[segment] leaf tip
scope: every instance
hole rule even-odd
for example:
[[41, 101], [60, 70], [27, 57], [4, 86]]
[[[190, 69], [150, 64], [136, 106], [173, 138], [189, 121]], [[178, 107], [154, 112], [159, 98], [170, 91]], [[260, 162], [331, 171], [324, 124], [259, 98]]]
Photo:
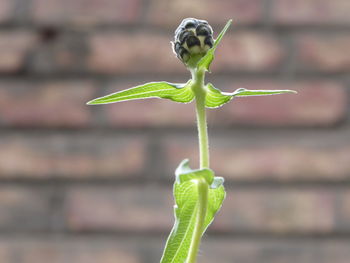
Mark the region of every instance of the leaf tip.
[[184, 173], [184, 169], [185, 171], [189, 169], [190, 169], [189, 166], [189, 159], [185, 159], [180, 162], [182, 163], [180, 163], [175, 171], [175, 175], [178, 177], [180, 174]]
[[100, 98], [96, 98], [96, 99], [91, 100], [86, 103], [86, 105], [91, 105], [106, 104], [103, 102], [101, 102]]
[[95, 105], [94, 100], [90, 100], [92, 101], [89, 101], [85, 104], [88, 105], [94, 105], [94, 103]]
[[211, 189], [216, 189], [223, 185], [224, 183], [224, 178], [222, 177], [214, 177], [214, 179], [211, 185], [210, 186]]

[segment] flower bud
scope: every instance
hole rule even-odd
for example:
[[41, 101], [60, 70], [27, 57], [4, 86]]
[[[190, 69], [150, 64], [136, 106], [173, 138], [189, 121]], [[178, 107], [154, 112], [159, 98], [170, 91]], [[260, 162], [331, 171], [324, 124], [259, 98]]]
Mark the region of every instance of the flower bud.
[[206, 54], [208, 50], [212, 47], [214, 42], [213, 37], [213, 31], [211, 27], [206, 20], [200, 20], [193, 18], [185, 18], [181, 23], [175, 32], [175, 40], [173, 43], [173, 48], [174, 52], [177, 56], [183, 63], [187, 65], [191, 59], [198, 60]]

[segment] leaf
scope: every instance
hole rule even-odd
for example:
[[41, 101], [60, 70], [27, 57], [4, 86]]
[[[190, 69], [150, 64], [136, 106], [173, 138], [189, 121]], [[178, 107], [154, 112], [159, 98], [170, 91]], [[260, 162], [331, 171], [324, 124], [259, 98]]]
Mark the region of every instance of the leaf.
[[206, 87], [207, 89], [206, 101], [205, 102], [206, 107], [211, 108], [215, 108], [219, 107], [228, 102], [234, 97], [239, 97], [258, 96], [275, 95], [287, 93], [297, 93], [296, 91], [290, 90], [250, 90], [242, 88], [240, 88], [235, 91], [231, 93], [227, 92], [223, 92], [218, 89], [217, 89], [210, 83], [208, 83]]
[[208, 196], [208, 201], [207, 212], [204, 223], [203, 233], [213, 220], [215, 215], [220, 208], [225, 197], [225, 193], [223, 185], [223, 178], [215, 177], [213, 171], [209, 169], [204, 169], [192, 170], [188, 165], [188, 160], [184, 160], [179, 166], [176, 171], [176, 180], [174, 186], [174, 190], [175, 206], [174, 210], [175, 214], [175, 223], [166, 244], [166, 246], [160, 263], [184, 263], [187, 259], [197, 216], [198, 206], [198, 188], [196, 183], [196, 179], [203, 178], [209, 183]]
[[105, 96], [93, 100], [86, 103], [89, 105], [102, 104], [106, 104], [118, 102], [138, 99], [153, 98], [162, 98], [169, 99], [176, 102], [187, 103], [192, 101], [194, 97], [193, 93], [190, 86], [190, 81], [186, 83], [182, 84], [177, 84], [163, 81], [161, 82], [152, 82], [141, 85], [128, 89], [124, 90]]
[[238, 89], [232, 93], [227, 93], [223, 92], [224, 95], [228, 95], [240, 97], [257, 96], [275, 95], [287, 93], [292, 93], [296, 94], [297, 92], [293, 90], [249, 90], [247, 89], [241, 88], [239, 89]]
[[202, 169], [192, 170], [189, 166], [189, 159], [184, 159], [177, 168], [175, 172], [176, 178], [176, 182], [180, 183], [201, 177], [205, 179], [209, 185], [213, 183], [214, 178], [213, 173], [210, 169]]
[[225, 26], [218, 36], [214, 43], [213, 47], [208, 50], [205, 56], [204, 55], [198, 63], [197, 66], [198, 70], [199, 68], [203, 68], [208, 71], [209, 71], [210, 64], [211, 64], [214, 58], [214, 54], [217, 47], [224, 35], [232, 23], [232, 19], [230, 19], [226, 24]]
[[221, 106], [226, 103], [230, 101], [233, 97], [232, 95], [223, 95], [223, 91], [222, 93], [219, 89], [217, 89], [210, 83], [209, 82], [206, 86], [207, 88], [207, 92], [205, 102], [206, 107], [211, 108], [216, 108]]

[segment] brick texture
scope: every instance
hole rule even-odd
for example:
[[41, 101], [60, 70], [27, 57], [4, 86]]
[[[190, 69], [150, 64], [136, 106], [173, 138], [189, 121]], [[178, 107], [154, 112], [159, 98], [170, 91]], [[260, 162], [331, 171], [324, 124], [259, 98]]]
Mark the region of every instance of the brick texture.
[[[348, 165], [349, 155], [348, 135], [333, 134], [330, 136], [323, 133], [310, 133], [306, 135], [292, 132], [288, 134], [288, 140], [278, 133], [262, 133], [256, 136], [253, 132], [245, 133], [236, 132], [225, 136], [221, 136], [216, 132], [212, 132], [211, 146], [211, 166], [218, 175], [223, 176], [227, 179], [252, 182], [259, 181], [267, 181], [271, 180], [284, 182], [293, 181], [341, 181], [348, 180], [349, 176], [350, 166]], [[185, 140], [180, 138], [166, 137], [163, 142], [164, 162], [167, 163], [167, 170], [174, 170], [182, 159], [189, 158], [193, 166], [196, 167], [198, 162], [197, 151], [197, 143], [195, 138]]]
[[11, 229], [24, 230], [47, 230], [50, 223], [50, 192], [47, 190], [29, 189], [21, 187], [6, 187], [0, 186], [0, 229], [3, 231], [11, 231]]
[[[120, 138], [116, 140], [114, 137], [102, 135], [84, 136], [77, 134], [69, 136], [58, 135], [38, 136], [33, 135], [24, 137], [18, 134], [12, 136], [4, 137], [0, 144], [0, 178], [30, 178], [43, 179], [52, 177], [75, 178], [108, 177], [115, 176], [124, 178], [141, 172], [146, 158], [144, 148], [145, 144], [142, 138]], [[20, 162], [22, 165], [15, 165]]]
[[339, 216], [335, 218], [337, 219], [337, 222], [338, 224], [344, 227], [349, 228], [350, 226], [350, 208], [349, 210], [350, 204], [350, 194], [348, 193], [344, 193], [344, 198], [341, 199], [340, 204], [340, 209], [341, 211]]
[[[107, 124], [117, 127], [131, 127], [135, 128], [150, 127], [186, 127], [195, 125], [195, 114], [194, 110], [195, 106], [194, 103], [188, 104], [181, 104], [170, 101], [168, 101], [157, 99], [149, 99], [145, 100], [132, 101], [129, 103], [120, 103], [104, 107], [106, 119]], [[109, 90], [111, 92], [119, 90], [122, 86], [127, 87], [131, 87], [131, 85], [121, 83], [111, 85], [117, 87]], [[143, 110], [147, 107], [147, 111]]]
[[[9, 250], [19, 256], [11, 258], [20, 258], [22, 263], [43, 263], [49, 260], [55, 263], [62, 263], [70, 261], [79, 262], [115, 262], [121, 259], [126, 263], [133, 263], [137, 262], [148, 263], [154, 262], [159, 259], [163, 240], [155, 238], [139, 239], [140, 240], [120, 238], [113, 240], [106, 238], [95, 240], [91, 238], [75, 238], [57, 239], [37, 238], [34, 240], [2, 239], [0, 242], [0, 247]], [[330, 262], [343, 263], [347, 260], [349, 255], [348, 244], [346, 241], [338, 241], [333, 239], [314, 242], [311, 240], [277, 240], [262, 239], [254, 241], [252, 240], [242, 240], [236, 239], [228, 241], [222, 238], [213, 238], [207, 237], [202, 245], [202, 251], [198, 258], [202, 262], [211, 262], [215, 261], [221, 263], [236, 261], [254, 263], [258, 257], [260, 262], [266, 263], [273, 262], [285, 262], [289, 263], [297, 261], [313, 260], [316, 262], [326, 263]], [[10, 261], [10, 257], [8, 257], [9, 261], [4, 262], [14, 263], [16, 261]], [[140, 247], [144, 247], [143, 251]]]
[[[335, 210], [340, 203], [347, 202], [348, 191], [336, 192], [337, 191], [311, 189], [301, 190], [262, 189], [246, 190], [237, 189], [233, 191], [228, 188], [228, 194], [222, 210], [218, 215], [211, 229], [222, 233], [233, 232], [259, 232], [264, 233], [269, 232], [277, 234], [288, 233], [327, 233], [345, 231], [349, 230], [348, 225], [336, 224], [337, 220], [347, 220], [347, 209], [339, 213], [335, 219]], [[70, 191], [66, 200], [66, 207], [68, 227], [75, 231], [94, 231], [98, 230], [131, 231], [152, 232], [165, 231], [170, 228], [173, 222], [173, 218], [170, 200], [171, 192], [168, 187], [166, 191], [152, 187], [138, 187], [109, 188], [103, 187], [93, 189], [89, 188], [74, 189]]]
[[70, 1], [66, 0], [62, 1], [48, 0], [33, 0], [33, 20], [38, 23], [45, 24], [60, 24], [76, 26], [88, 26], [101, 24], [120, 23], [133, 23], [137, 21], [140, 15], [141, 4], [142, 0], [137, 0], [123, 1], [119, 0], [115, 1], [111, 0], [92, 0], [86, 1], [80, 0]]
[[170, 36], [166, 37], [158, 34], [134, 33], [127, 34], [119, 32], [109, 33], [97, 33], [90, 38], [90, 48], [91, 52], [88, 61], [89, 68], [93, 71], [101, 73], [121, 73], [160, 72], [165, 73], [174, 72], [185, 72], [184, 68], [173, 53], [170, 43]]
[[202, 262], [212, 262], [214, 261], [219, 263], [234, 262], [242, 262], [253, 263], [258, 261], [262, 263], [281, 262], [289, 263], [298, 262], [317, 262], [326, 263], [330, 262], [343, 263], [347, 262], [349, 256], [348, 241], [339, 241], [335, 240], [319, 241], [295, 240], [288, 242], [281, 240], [261, 240], [257, 242], [252, 242], [248, 240], [234, 241], [227, 241], [223, 239], [203, 241], [203, 254], [200, 255], [199, 259]]
[[[105, 229], [109, 229], [123, 231], [158, 231], [171, 226], [172, 212], [171, 192], [167, 189], [165, 190], [150, 186], [148, 187], [135, 187], [106, 188], [86, 189], [74, 189], [70, 191], [67, 197], [66, 202], [67, 222], [70, 229], [77, 231]], [[93, 216], [90, 212], [95, 211]]]
[[220, 4], [207, 0], [203, 1], [197, 0], [191, 2], [183, 0], [167, 1], [155, 0], [151, 0], [149, 11], [147, 14], [148, 21], [157, 25], [177, 26], [177, 25], [183, 18], [190, 17], [194, 17], [200, 19], [205, 19], [214, 24], [224, 24], [228, 19], [235, 18], [235, 23], [242, 24], [248, 24], [260, 22], [262, 20], [263, 12], [263, 2], [255, 0], [249, 2], [242, 0], [232, 0], [234, 1], [227, 0], [221, 1]]
[[231, 192], [227, 195], [226, 202], [221, 213], [218, 215], [217, 220], [213, 226], [224, 232], [228, 230], [240, 232], [240, 231], [255, 232], [267, 232], [271, 231], [277, 233], [295, 232], [304, 233], [312, 232], [325, 233], [333, 231], [343, 231], [346, 229], [335, 229], [334, 208], [335, 210], [337, 194], [325, 191], [301, 190], [290, 191], [284, 190], [270, 190], [260, 190], [256, 191], [250, 190], [245, 191], [239, 190]]
[[[155, 72], [163, 73], [176, 72], [184, 72], [184, 68], [172, 52], [169, 40], [173, 40], [171, 35], [166, 37], [155, 34], [136, 33], [128, 34], [117, 32], [113, 33], [109, 32], [93, 35], [90, 40], [90, 54], [88, 61], [90, 70], [102, 73], [120, 73]], [[285, 50], [281, 43], [275, 36], [251, 31], [246, 31], [228, 35], [217, 53], [217, 59], [213, 65], [213, 72], [242, 71], [258, 71], [277, 70], [281, 64], [285, 54]], [[147, 66], [152, 64], [152, 67]]]
[[0, 247], [2, 246], [8, 250], [11, 248], [10, 253], [16, 256], [8, 257], [10, 261], [3, 261], [9, 263], [13, 263], [17, 260], [22, 263], [43, 263], [49, 261], [55, 263], [73, 262], [82, 263], [104, 262], [109, 263], [119, 262], [132, 263], [139, 263], [143, 262], [134, 244], [130, 242], [125, 243], [121, 241], [101, 240], [100, 241], [75, 239], [73, 240], [69, 239], [65, 240], [55, 239], [41, 240], [28, 240], [4, 240], [0, 241]]
[[0, 32], [0, 72], [9, 73], [17, 72], [23, 70], [25, 66], [27, 56], [29, 55], [29, 51], [33, 49], [35, 45], [36, 41], [35, 35], [30, 32], [22, 31], [4, 32]]
[[[214, 124], [220, 125], [228, 125], [236, 123], [249, 125], [274, 126], [326, 126], [333, 125], [341, 121], [346, 116], [347, 106], [347, 90], [342, 84], [337, 82], [320, 80], [316, 81], [300, 81], [286, 82], [266, 81], [262, 80], [260, 81], [234, 82], [234, 86], [228, 89], [224, 83], [223, 87], [217, 86], [226, 91], [232, 91], [238, 88], [242, 87], [250, 89], [289, 89], [298, 91], [298, 95], [289, 95], [245, 98], [236, 98], [234, 101], [218, 110], [213, 110], [208, 113]], [[230, 82], [227, 87], [233, 86]]]
[[277, 70], [284, 59], [286, 49], [275, 35], [270, 34], [250, 31], [245, 32], [235, 32], [228, 34], [225, 38], [226, 41], [221, 43], [216, 53], [217, 58], [213, 64], [212, 68], [213, 72], [217, 72], [222, 71], [226, 72], [233, 71], [260, 71]]
[[1, 247], [0, 250], [0, 260], [4, 262], [11, 262], [10, 259], [11, 261], [11, 256], [8, 248], [6, 247]]
[[4, 0], [0, 2], [0, 23], [2, 23], [6, 22], [11, 18], [13, 10], [14, 5], [14, 1], [8, 0]]
[[86, 60], [88, 55], [88, 46], [85, 35], [80, 32], [61, 32], [54, 27], [47, 26], [37, 32], [40, 40], [30, 54], [28, 61], [28, 71], [34, 74], [43, 74], [82, 73], [87, 71], [87, 64]]
[[0, 124], [3, 126], [18, 126], [22, 127], [29, 126], [73, 127], [80, 127], [88, 124], [91, 120], [91, 114], [90, 110], [85, 104], [94, 95], [94, 83], [90, 81], [56, 81], [36, 83], [21, 81], [2, 81], [0, 84]]
[[284, 0], [273, 0], [273, 9], [272, 13], [275, 21], [282, 24], [289, 24], [296, 25], [309, 24], [316, 25], [314, 24], [327, 25], [350, 25], [350, 19], [348, 15], [346, 10], [348, 10], [350, 6], [349, 1], [345, 0], [337, 0], [333, 1], [321, 0], [298, 0], [294, 1]]
[[297, 58], [300, 68], [308, 70], [318, 70], [326, 72], [350, 72], [350, 56], [347, 51], [350, 44], [350, 38], [349, 34], [320, 35], [312, 35], [303, 35], [298, 38], [296, 42]]
[[172, 187], [174, 171], [182, 159], [189, 158], [192, 168], [198, 168], [198, 151], [195, 103], [179, 104], [168, 100], [150, 99], [95, 106], [85, 105], [92, 99], [151, 81], [187, 82], [190, 74], [172, 51], [174, 31], [183, 18], [192, 17], [209, 20], [216, 38], [228, 19], [234, 20], [216, 51], [215, 59], [205, 80], [224, 92], [232, 92], [239, 88], [254, 89], [295, 89], [298, 94], [245, 98], [236, 98], [219, 109], [207, 109], [211, 166], [217, 175], [225, 178], [227, 197], [220, 212], [203, 240], [198, 262], [285, 263], [348, 263], [350, 256], [350, 114], [349, 0], [223, 0], [219, 1], [199, 0], [127, 0], [0, 0], [0, 263], [88, 263], [97, 262], [150, 263], [159, 262], [166, 237], [174, 222]]

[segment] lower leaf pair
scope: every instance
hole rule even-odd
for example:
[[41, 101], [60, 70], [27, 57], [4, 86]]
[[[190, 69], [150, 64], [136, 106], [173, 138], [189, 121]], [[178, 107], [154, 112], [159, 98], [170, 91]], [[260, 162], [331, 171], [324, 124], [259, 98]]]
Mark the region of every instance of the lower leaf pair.
[[[205, 210], [205, 215], [203, 224], [201, 227], [201, 236], [213, 220], [215, 215], [220, 208], [225, 197], [225, 191], [223, 185], [223, 178], [214, 176], [214, 172], [210, 169], [203, 169], [193, 170], [188, 167], [188, 160], [184, 160], [179, 166], [176, 172], [176, 180], [174, 186], [174, 191], [175, 205], [174, 209], [175, 217], [175, 223], [166, 244], [161, 263], [184, 263], [188, 259], [190, 247], [193, 241], [196, 224], [199, 220], [201, 209]], [[207, 193], [207, 198], [206, 207], [202, 208], [200, 201], [200, 196], [198, 184], [198, 180], [204, 180]]]

